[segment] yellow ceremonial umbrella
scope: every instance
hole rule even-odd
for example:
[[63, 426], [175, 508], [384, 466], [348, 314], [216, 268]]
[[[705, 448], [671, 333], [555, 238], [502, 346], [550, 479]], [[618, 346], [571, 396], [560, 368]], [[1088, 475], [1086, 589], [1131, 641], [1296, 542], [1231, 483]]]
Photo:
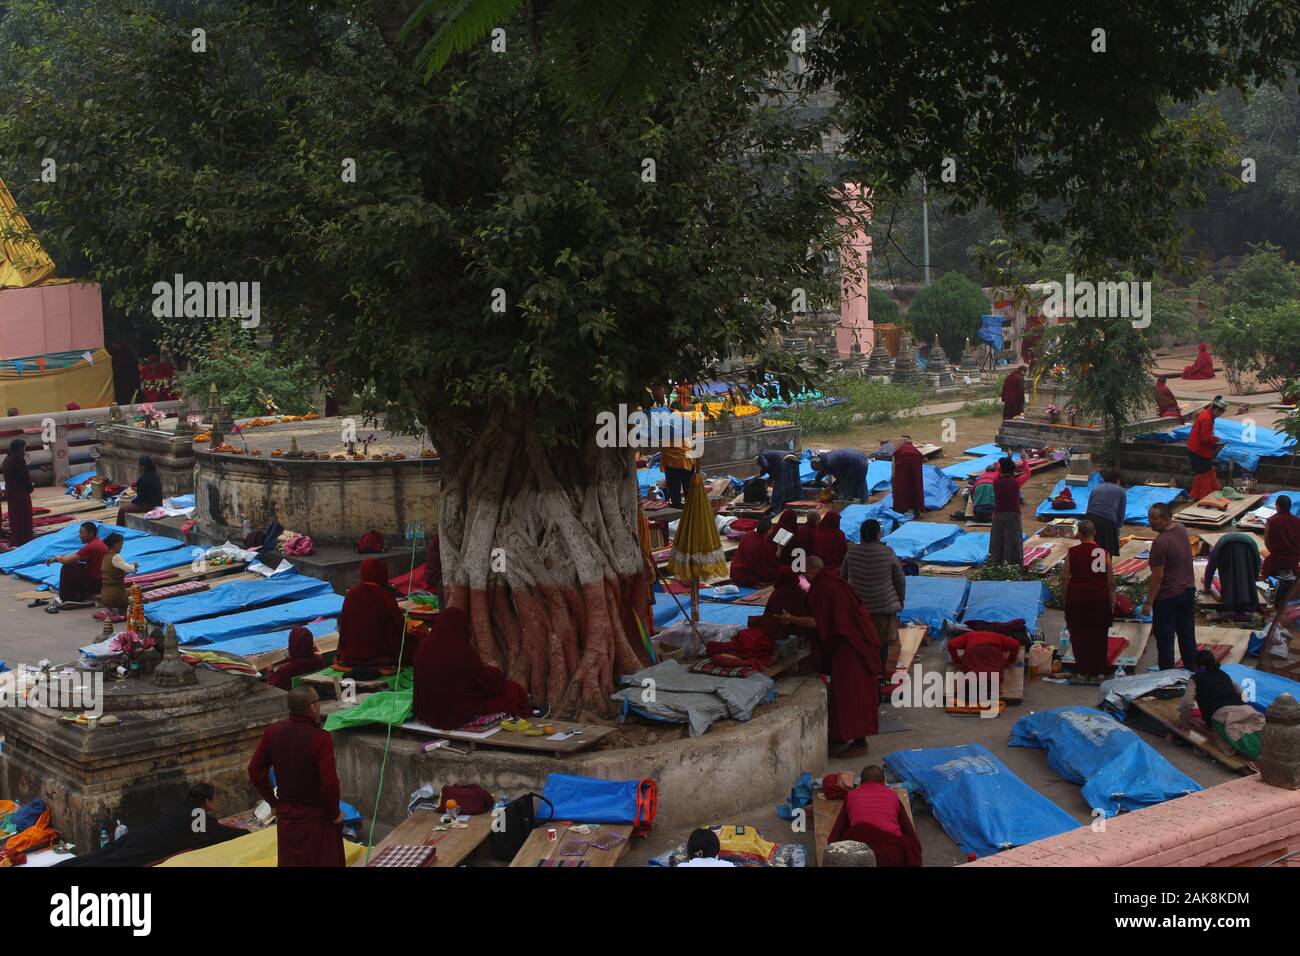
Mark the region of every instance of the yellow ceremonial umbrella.
[[24, 288], [43, 284], [54, 276], [55, 266], [32, 231], [27, 221], [17, 206], [5, 184], [0, 179], [0, 288]]
[[701, 474], [697, 471], [692, 478], [668, 563], [668, 570], [682, 581], [690, 581], [691, 591], [692, 657], [696, 651], [696, 626], [699, 620], [699, 583], [702, 579], [724, 577], [730, 572], [724, 556], [713, 509], [709, 502]]

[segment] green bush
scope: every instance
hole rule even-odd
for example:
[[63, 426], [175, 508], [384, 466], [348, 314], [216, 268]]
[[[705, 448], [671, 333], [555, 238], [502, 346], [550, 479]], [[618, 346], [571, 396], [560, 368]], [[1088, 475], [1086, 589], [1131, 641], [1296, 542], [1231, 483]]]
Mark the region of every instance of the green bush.
[[884, 324], [899, 324], [901, 314], [899, 305], [886, 293], [878, 287], [873, 285], [868, 287], [868, 301], [869, 315], [873, 324], [877, 326]]
[[974, 337], [978, 332], [980, 316], [989, 311], [990, 302], [978, 285], [960, 273], [948, 272], [916, 294], [906, 320], [915, 333], [918, 344], [931, 344], [936, 334], [951, 360], [960, 357], [966, 337]]
[[1300, 269], [1285, 260], [1279, 247], [1268, 243], [1250, 246], [1252, 253], [1245, 258], [1240, 266], [1224, 280], [1226, 306], [1231, 309], [1250, 309], [1269, 308], [1300, 296]]
[[251, 334], [242, 329], [214, 343], [212, 348], [191, 357], [189, 368], [178, 375], [184, 393], [205, 402], [212, 384], [216, 384], [222, 402], [228, 405], [234, 417], [253, 417], [268, 414], [267, 398], [271, 398], [281, 414], [303, 414], [313, 409], [313, 392], [321, 377], [304, 361], [278, 348], [263, 348], [256, 345]]
[[836, 379], [825, 388], [824, 395], [842, 400], [838, 404], [821, 407], [810, 405], [797, 406], [781, 412], [779, 416], [793, 421], [800, 426], [805, 436], [843, 432], [860, 425], [877, 423], [888, 420], [904, 410], [920, 405], [921, 393], [917, 390], [896, 384], [870, 381], [865, 379]]

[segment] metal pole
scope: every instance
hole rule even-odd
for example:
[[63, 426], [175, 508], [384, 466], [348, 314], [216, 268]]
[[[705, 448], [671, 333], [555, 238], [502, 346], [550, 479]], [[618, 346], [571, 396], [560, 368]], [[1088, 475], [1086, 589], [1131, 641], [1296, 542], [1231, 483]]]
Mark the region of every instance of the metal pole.
[[922, 174], [922, 216], [923, 238], [923, 256], [924, 284], [928, 287], [931, 283], [928, 223], [928, 195], [925, 177]]

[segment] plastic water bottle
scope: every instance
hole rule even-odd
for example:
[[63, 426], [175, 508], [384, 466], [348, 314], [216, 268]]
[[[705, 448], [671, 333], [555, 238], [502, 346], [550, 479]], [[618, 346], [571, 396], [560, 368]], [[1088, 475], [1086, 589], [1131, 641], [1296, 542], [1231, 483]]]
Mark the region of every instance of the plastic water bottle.
[[113, 835], [114, 841], [120, 840], [127, 834], [128, 830], [127, 826], [119, 819], [115, 828]]
[[1067, 626], [1062, 626], [1059, 637], [1059, 646], [1062, 653], [1063, 654], [1067, 651], [1070, 645], [1070, 634]]
[[107, 828], [101, 828], [99, 839], [99, 845], [101, 849], [107, 847], [110, 841]]
[[1128, 676], [1126, 670], [1123, 665], [1118, 665], [1114, 672], [1114, 678], [1120, 678]]

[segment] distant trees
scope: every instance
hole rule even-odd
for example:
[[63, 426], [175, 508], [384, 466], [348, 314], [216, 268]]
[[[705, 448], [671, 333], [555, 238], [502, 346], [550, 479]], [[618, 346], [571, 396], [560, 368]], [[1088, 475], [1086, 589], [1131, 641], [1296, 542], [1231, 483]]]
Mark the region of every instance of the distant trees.
[[950, 357], [960, 354], [966, 338], [974, 336], [978, 332], [980, 316], [989, 310], [990, 302], [978, 285], [960, 273], [948, 272], [930, 285], [917, 292], [908, 313], [908, 323], [912, 328], [919, 344], [931, 343], [937, 333], [941, 344]]

